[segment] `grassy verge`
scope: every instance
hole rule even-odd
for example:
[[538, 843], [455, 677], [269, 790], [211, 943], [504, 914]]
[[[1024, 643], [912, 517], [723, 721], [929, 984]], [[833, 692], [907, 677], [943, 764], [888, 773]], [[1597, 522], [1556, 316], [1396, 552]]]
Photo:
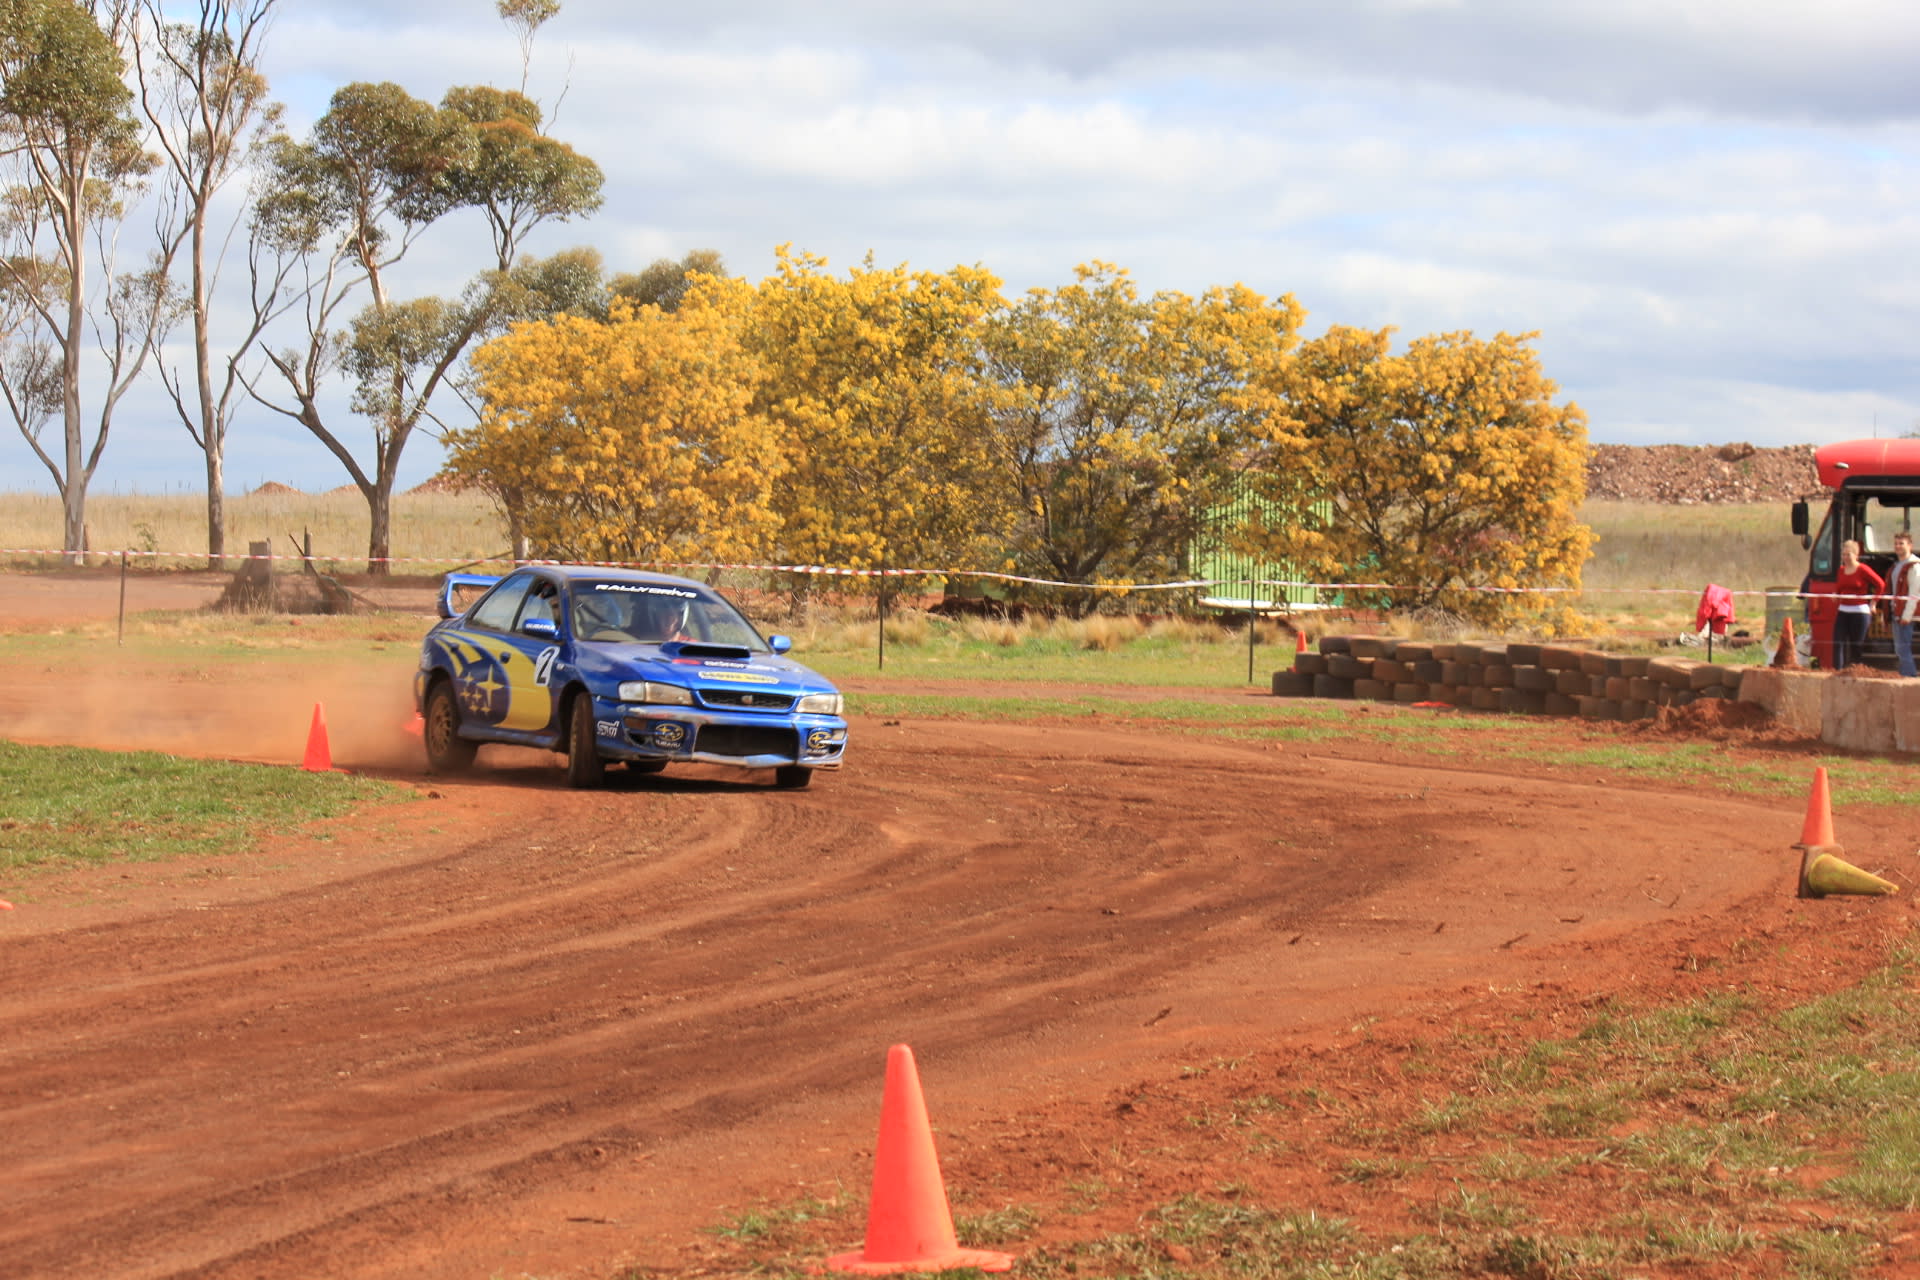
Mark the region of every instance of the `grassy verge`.
[[849, 696], [850, 711], [856, 715], [1015, 723], [1039, 720], [1140, 725], [1238, 741], [1373, 743], [1388, 750], [1448, 759], [1515, 760], [1577, 768], [1596, 774], [1780, 799], [1804, 798], [1815, 765], [1828, 767], [1835, 802], [1895, 806], [1920, 805], [1911, 785], [1910, 762], [1789, 751], [1733, 753], [1719, 743], [1624, 736], [1619, 727], [1596, 727], [1568, 719], [1414, 709], [1393, 704], [1257, 698], [1227, 702], [1169, 699], [1130, 701], [1095, 694], [1039, 698], [957, 691], [952, 693], [865, 692]]
[[[1142, 1089], [1128, 1104], [1128, 1123], [1095, 1154], [1100, 1168], [994, 1188], [999, 1205], [969, 1213], [978, 1193], [956, 1192], [956, 1222], [963, 1245], [1021, 1249], [1015, 1275], [1030, 1277], [1280, 1278], [1592, 1278], [1681, 1274], [1834, 1278], [1884, 1274], [1920, 1209], [1920, 1006], [1913, 953], [1903, 950], [1862, 981], [1818, 998], [1774, 1002], [1730, 988], [1659, 1007], [1608, 1002], [1584, 1012], [1562, 1032], [1499, 1023], [1451, 1038], [1381, 1042], [1361, 1036], [1368, 1085], [1343, 1077], [1344, 1058], [1315, 1069], [1312, 1055], [1218, 1060]], [[838, 1197], [793, 1211], [765, 1207], [724, 1228], [720, 1274], [800, 1275], [859, 1234], [860, 1205]], [[1092, 1216], [1132, 1202], [1142, 1206], [1123, 1231], [1092, 1227]], [[1185, 1171], [1195, 1185], [1173, 1198], [1138, 1197]]]
[[343, 814], [365, 802], [397, 800], [412, 793], [389, 783], [349, 775], [308, 773], [288, 768], [187, 759], [154, 753], [115, 753], [77, 748], [31, 747], [0, 741], [0, 772], [9, 782], [0, 799], [0, 871], [19, 872], [30, 868], [150, 860], [231, 849], [237, 844]]
[[205, 662], [217, 660], [285, 658], [302, 662], [325, 656], [349, 660], [390, 651], [414, 656], [433, 618], [389, 613], [344, 616], [190, 613], [162, 611], [129, 615], [122, 640], [114, 618], [48, 626], [43, 630], [0, 634], [0, 653], [25, 659], [71, 657], [79, 645], [86, 645], [90, 661], [140, 660]]

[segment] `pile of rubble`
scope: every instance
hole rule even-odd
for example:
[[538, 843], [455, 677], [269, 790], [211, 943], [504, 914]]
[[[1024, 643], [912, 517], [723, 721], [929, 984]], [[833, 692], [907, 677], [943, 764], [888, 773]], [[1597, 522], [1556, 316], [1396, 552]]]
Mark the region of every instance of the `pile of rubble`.
[[1655, 446], [1593, 445], [1587, 473], [1587, 496], [1592, 499], [1681, 504], [1771, 502], [1818, 496], [1822, 492], [1814, 465], [1812, 444], [1765, 448], [1741, 443], [1718, 446]]

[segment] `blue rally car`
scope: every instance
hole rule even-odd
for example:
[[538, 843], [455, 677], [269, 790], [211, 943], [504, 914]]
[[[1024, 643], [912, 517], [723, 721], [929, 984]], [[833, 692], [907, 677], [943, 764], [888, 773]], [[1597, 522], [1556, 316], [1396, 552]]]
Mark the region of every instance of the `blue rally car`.
[[[442, 587], [439, 622], [425, 637], [415, 689], [430, 768], [456, 772], [470, 765], [480, 742], [495, 742], [547, 748], [566, 753], [568, 782], [577, 787], [597, 786], [610, 760], [647, 773], [681, 761], [773, 770], [778, 787], [805, 788], [816, 770], [840, 767], [848, 736], [841, 695], [824, 678], [785, 656], [792, 642], [782, 635], [764, 638], [731, 604], [700, 582], [637, 571], [532, 565], [502, 578], [455, 574]], [[468, 608], [456, 614], [456, 591], [487, 588]]]

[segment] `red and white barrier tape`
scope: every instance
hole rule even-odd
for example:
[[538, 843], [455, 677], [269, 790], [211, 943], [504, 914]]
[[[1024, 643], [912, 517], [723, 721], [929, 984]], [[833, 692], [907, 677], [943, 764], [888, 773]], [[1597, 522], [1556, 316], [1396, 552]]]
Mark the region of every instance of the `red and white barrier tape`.
[[[847, 577], [958, 577], [977, 578], [1039, 586], [1102, 591], [1158, 591], [1221, 587], [1247, 587], [1248, 579], [1195, 579], [1150, 583], [1078, 583], [985, 570], [917, 567], [875, 569], [838, 566], [731, 562], [642, 561], [638, 562], [533, 560], [524, 562], [501, 557], [458, 562], [464, 566], [497, 564], [506, 570], [523, 564], [568, 564], [604, 568], [747, 571]], [[1533, 595], [1676, 595], [1699, 597], [1700, 588], [1596, 588], [1553, 586], [1523, 587], [1463, 586], [1444, 587], [1444, 591]], [[0, 557], [29, 557], [58, 560], [74, 554], [109, 562], [120, 557], [160, 560], [205, 561], [208, 553], [137, 550], [94, 551], [71, 553], [56, 550], [0, 548]], [[449, 558], [405, 557], [311, 557], [295, 554], [244, 555], [230, 552], [225, 558], [231, 561], [257, 560], [303, 562], [445, 565], [456, 563]], [[1276, 587], [1316, 592], [1428, 590], [1432, 588], [1377, 582], [1325, 582], [1255, 579], [1253, 585], [1262, 589]], [[1802, 592], [1761, 589], [1729, 589], [1733, 596], [1807, 598]]]

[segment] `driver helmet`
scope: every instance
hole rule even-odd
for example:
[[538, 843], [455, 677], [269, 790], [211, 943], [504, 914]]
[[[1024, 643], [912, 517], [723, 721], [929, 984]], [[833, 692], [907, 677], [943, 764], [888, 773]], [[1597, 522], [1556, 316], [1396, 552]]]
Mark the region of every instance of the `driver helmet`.
[[686, 600], [663, 596], [648, 596], [642, 600], [643, 638], [661, 641], [671, 640], [685, 635], [690, 605]]

